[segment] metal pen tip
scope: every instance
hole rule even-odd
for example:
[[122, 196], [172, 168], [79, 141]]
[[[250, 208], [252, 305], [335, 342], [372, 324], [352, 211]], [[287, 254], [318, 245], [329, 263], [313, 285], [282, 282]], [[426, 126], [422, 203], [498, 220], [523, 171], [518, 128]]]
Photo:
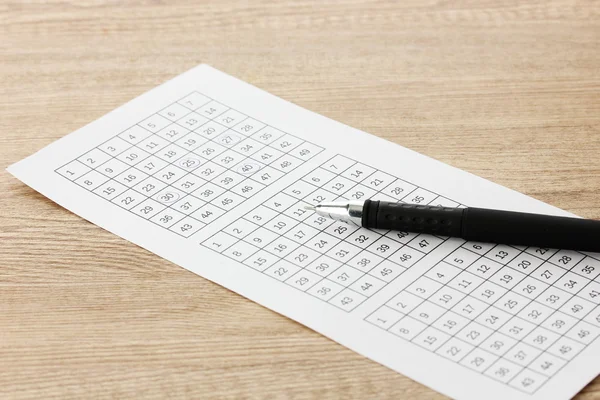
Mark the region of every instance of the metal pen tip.
[[311, 205], [305, 205], [304, 208], [306, 210], [315, 211], [316, 209], [316, 207]]

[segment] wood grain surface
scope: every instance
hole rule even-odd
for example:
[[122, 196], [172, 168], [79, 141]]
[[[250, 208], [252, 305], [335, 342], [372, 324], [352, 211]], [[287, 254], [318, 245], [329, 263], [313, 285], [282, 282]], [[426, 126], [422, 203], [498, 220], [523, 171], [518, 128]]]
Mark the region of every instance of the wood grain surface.
[[[600, 2], [592, 1], [409, 0], [274, 1], [217, 0], [213, 1], [3, 0], [0, 4], [0, 165], [2, 169], [157, 85], [198, 64], [207, 63], [299, 105], [585, 217], [600, 219]], [[71, 214], [1, 171], [0, 184], [0, 398], [148, 398], [441, 399], [445, 397], [351, 351], [294, 322], [164, 260]], [[579, 400], [600, 398], [600, 382], [598, 378], [578, 395]]]

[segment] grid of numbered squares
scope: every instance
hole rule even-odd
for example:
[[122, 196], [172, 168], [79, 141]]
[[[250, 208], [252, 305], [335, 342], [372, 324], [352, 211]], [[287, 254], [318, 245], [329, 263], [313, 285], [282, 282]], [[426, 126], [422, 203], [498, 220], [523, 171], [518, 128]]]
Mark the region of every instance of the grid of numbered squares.
[[372, 324], [446, 358], [527, 393], [533, 393], [600, 335], [600, 259], [574, 251], [519, 247], [467, 242], [447, 256], [365, 319]]
[[199, 93], [194, 92], [145, 119], [56, 170], [59, 174], [103, 198], [137, 215], [184, 237], [188, 237], [322, 151], [320, 147], [260, 122]]
[[457, 203], [379, 170], [346, 157], [337, 155], [316, 168], [255, 209], [214, 236], [204, 241], [203, 245], [300, 290], [347, 311], [351, 311], [444, 242], [447, 238], [403, 232], [372, 230], [319, 216], [304, 207], [327, 201], [347, 199], [359, 200], [368, 198], [417, 204], [430, 204], [457, 207]]

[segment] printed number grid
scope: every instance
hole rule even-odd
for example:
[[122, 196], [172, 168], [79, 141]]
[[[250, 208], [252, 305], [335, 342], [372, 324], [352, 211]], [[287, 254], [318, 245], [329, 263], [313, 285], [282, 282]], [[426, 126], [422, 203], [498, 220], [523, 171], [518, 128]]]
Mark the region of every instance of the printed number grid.
[[529, 248], [468, 242], [455, 250], [366, 318], [367, 321], [400, 337], [453, 361], [531, 395], [537, 390], [597, 337], [600, 330], [600, 284], [596, 280], [600, 272], [600, 259], [572, 251]]
[[457, 203], [379, 170], [342, 156], [336, 155], [239, 220], [234, 222], [216, 235], [204, 241], [203, 245], [287, 284], [349, 312], [389, 283], [447, 239], [443, 237], [413, 234], [406, 232], [374, 231], [319, 216], [312, 211], [305, 210], [305, 206], [327, 201], [370, 198], [419, 204], [430, 204], [457, 207]]
[[143, 218], [186, 238], [203, 228], [320, 152], [323, 148], [276, 129], [197, 92], [193, 92], [106, 141], [85, 154], [55, 170], [55, 172], [97, 195]]

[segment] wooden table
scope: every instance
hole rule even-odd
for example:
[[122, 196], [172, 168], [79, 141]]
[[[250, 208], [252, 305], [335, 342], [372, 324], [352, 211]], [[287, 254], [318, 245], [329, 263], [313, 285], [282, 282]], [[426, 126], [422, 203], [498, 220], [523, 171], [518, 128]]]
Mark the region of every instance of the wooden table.
[[[588, 218], [600, 218], [600, 7], [599, 2], [558, 0], [528, 5], [521, 1], [335, 1], [156, 1], [122, 2], [100, 0], [31, 2], [8, 0], [0, 4], [0, 161], [3, 168], [93, 120], [147, 90], [203, 61], [297, 104]], [[47, 200], [2, 171], [0, 177], [0, 398], [189, 398], [212, 397], [249, 398], [408, 398], [431, 399], [444, 397], [293, 322], [96, 227]], [[600, 398], [600, 383], [598, 379], [584, 390], [578, 399]]]

